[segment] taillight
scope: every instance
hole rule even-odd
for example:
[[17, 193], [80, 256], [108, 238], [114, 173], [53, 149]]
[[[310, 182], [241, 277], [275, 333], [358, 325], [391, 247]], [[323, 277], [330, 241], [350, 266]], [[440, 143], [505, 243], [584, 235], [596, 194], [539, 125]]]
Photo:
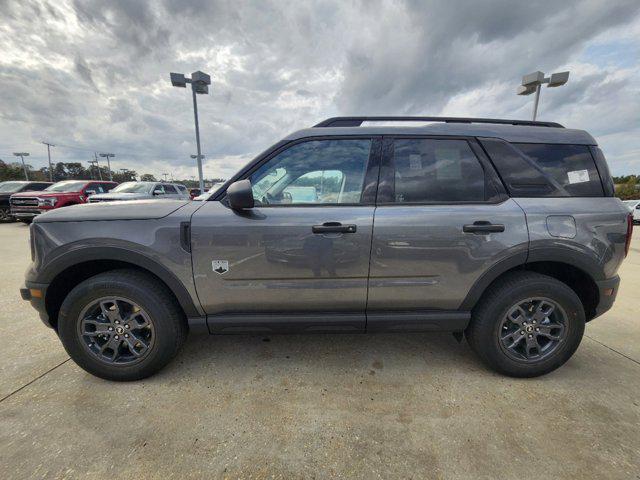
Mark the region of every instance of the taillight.
[[627, 255], [629, 250], [633, 231], [633, 213], [630, 213], [627, 217], [627, 229], [625, 247], [625, 256]]

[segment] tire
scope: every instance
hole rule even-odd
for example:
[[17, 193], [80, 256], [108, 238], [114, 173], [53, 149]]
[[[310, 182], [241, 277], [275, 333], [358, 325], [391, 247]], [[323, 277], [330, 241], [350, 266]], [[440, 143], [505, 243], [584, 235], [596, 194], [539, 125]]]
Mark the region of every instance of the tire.
[[[565, 363], [574, 354], [580, 343], [585, 329], [585, 315], [583, 305], [574, 291], [565, 284], [551, 277], [537, 273], [520, 271], [508, 274], [491, 285], [472, 312], [472, 318], [465, 335], [471, 347], [485, 364], [499, 373], [514, 377], [535, 377], [551, 372]], [[540, 300], [538, 306], [544, 303], [555, 304], [552, 314], [540, 323], [532, 325], [529, 309], [517, 309], [516, 305], [531, 305], [535, 311], [536, 299], [529, 303], [518, 303], [537, 298], [547, 299], [550, 301]], [[563, 328], [555, 330], [554, 336], [559, 336], [557, 332], [562, 332], [560, 340], [551, 342], [547, 337], [538, 337], [535, 331], [536, 326], [545, 327], [544, 323], [551, 323], [551, 317], [559, 319], [564, 316]], [[528, 329], [532, 329], [536, 340], [549, 342], [548, 353], [543, 355], [542, 349], [531, 348], [532, 358], [516, 358], [520, 355], [528, 355]], [[527, 323], [519, 324], [510, 320], [513, 311], [521, 321], [523, 317]], [[517, 350], [509, 349], [507, 344], [518, 342]], [[507, 340], [501, 340], [501, 336], [509, 336]], [[509, 330], [506, 326], [512, 326], [516, 329]], [[516, 335], [523, 335], [522, 341]], [[520, 315], [518, 311], [528, 314]]]
[[28, 225], [32, 223], [32, 218], [18, 218], [19, 223], [20, 222]]
[[[58, 334], [64, 347], [72, 359], [84, 370], [94, 375], [108, 380], [121, 381], [139, 380], [150, 376], [157, 372], [172, 360], [184, 342], [188, 329], [185, 316], [172, 294], [161, 282], [149, 275], [135, 270], [113, 270], [92, 277], [77, 285], [67, 296], [63, 302], [58, 317]], [[85, 326], [84, 318], [97, 318], [83, 312], [88, 311], [98, 302], [98, 307], [94, 310], [100, 322], [109, 321], [101, 308], [109, 297], [117, 298], [120, 308], [115, 307], [121, 318], [131, 318], [133, 309], [126, 315], [123, 309], [129, 304], [135, 304], [142, 314], [139, 318], [143, 324], [147, 320], [150, 327], [145, 327], [146, 336], [143, 345], [147, 346], [140, 358], [135, 358], [133, 351], [125, 341], [122, 333], [118, 342], [114, 341], [116, 332], [105, 332], [105, 336], [111, 335], [109, 342], [118, 343], [117, 352], [124, 351], [122, 363], [107, 360], [95, 351], [108, 342], [101, 338], [89, 337], [83, 334]], [[140, 333], [132, 326], [130, 340]], [[119, 355], [115, 350], [107, 349], [108, 354]], [[128, 364], [125, 360], [129, 357], [133, 358]], [[106, 324], [100, 324], [103, 332]], [[86, 321], [96, 323], [96, 319]], [[135, 324], [134, 320], [125, 322]]]
[[10, 211], [9, 208], [0, 208], [0, 223], [10, 223], [15, 222], [15, 218], [10, 215]]

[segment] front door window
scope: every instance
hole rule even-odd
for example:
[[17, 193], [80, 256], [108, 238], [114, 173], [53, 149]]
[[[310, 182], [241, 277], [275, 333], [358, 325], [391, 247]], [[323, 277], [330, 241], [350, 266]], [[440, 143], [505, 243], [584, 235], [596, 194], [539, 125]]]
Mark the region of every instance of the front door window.
[[294, 145], [271, 159], [250, 176], [256, 205], [311, 204], [325, 205], [332, 204], [355, 204], [360, 203], [365, 175], [371, 144], [370, 139], [339, 139], [335, 140], [314, 140]]

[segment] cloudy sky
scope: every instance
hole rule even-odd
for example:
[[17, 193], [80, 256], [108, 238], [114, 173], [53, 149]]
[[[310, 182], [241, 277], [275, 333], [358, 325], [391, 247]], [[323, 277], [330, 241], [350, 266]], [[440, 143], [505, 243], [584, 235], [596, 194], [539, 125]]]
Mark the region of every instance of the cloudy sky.
[[195, 152], [190, 90], [171, 88], [168, 72], [206, 71], [214, 77], [211, 94], [198, 96], [203, 150], [206, 155], [205, 177], [228, 175], [289, 132], [315, 124], [326, 116], [383, 114], [477, 116], [530, 119], [533, 98], [514, 95], [522, 75], [537, 69], [547, 72], [571, 70], [571, 79], [565, 87], [543, 90], [539, 118], [590, 131], [604, 148], [614, 174], [640, 173], [640, 1], [605, 0], [522, 1], [510, 0], [282, 1], [192, 0], [147, 2], [128, 0], [0, 0], [0, 158], [10, 162], [12, 151], [31, 151], [30, 163], [36, 168], [46, 165], [46, 148], [37, 142], [46, 140], [58, 145], [52, 150], [54, 161], [88, 161], [94, 150], [115, 152], [114, 168], [130, 167], [142, 173], [170, 172], [183, 179], [197, 174], [189, 155]]

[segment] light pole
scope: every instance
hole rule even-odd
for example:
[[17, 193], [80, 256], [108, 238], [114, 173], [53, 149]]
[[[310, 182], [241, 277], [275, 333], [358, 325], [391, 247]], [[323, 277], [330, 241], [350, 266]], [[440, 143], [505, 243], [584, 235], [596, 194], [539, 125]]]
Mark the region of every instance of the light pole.
[[164, 176], [164, 182], [166, 182], [168, 174], [169, 173], [163, 173], [160, 175]]
[[88, 162], [91, 166], [90, 172], [91, 178], [92, 179], [94, 179], [94, 167], [96, 167], [97, 161], [98, 160], [89, 160]]
[[115, 157], [115, 154], [111, 153], [100, 153], [99, 155], [100, 157], [107, 158], [108, 167], [109, 175], [109, 180], [112, 181], [112, 174], [110, 166], [110, 158]]
[[94, 162], [98, 171], [99, 179], [100, 180], [102, 181], [102, 177], [101, 172], [99, 165], [98, 159], [97, 152], [94, 152]]
[[201, 191], [204, 191], [204, 183], [202, 167], [202, 160], [200, 140], [197, 107], [196, 94], [208, 94], [208, 87], [211, 83], [211, 79], [209, 75], [201, 71], [197, 71], [192, 74], [190, 79], [179, 73], [170, 73], [171, 82], [174, 87], [179, 87], [186, 88], [186, 84], [190, 82], [192, 89], [192, 93], [194, 113], [196, 139], [197, 147], [197, 162], [199, 178], [199, 182]]
[[518, 95], [529, 95], [535, 92], [535, 96], [532, 119], [535, 121], [537, 117], [537, 113], [541, 89], [542, 84], [547, 84], [548, 87], [556, 87], [561, 86], [567, 83], [569, 76], [569, 71], [553, 73], [549, 77], [545, 77], [544, 72], [537, 71], [523, 76], [521, 86], [518, 87], [517, 92]]
[[16, 157], [17, 156], [21, 157], [25, 178], [27, 181], [29, 180], [27, 168], [23, 157], [31, 155], [27, 152], [15, 152], [13, 153]]
[[47, 145], [48, 159], [49, 167], [49, 171], [50, 181], [53, 182], [53, 169], [51, 161], [50, 148], [51, 147], [56, 145], [44, 141], [40, 142], [45, 145]]

